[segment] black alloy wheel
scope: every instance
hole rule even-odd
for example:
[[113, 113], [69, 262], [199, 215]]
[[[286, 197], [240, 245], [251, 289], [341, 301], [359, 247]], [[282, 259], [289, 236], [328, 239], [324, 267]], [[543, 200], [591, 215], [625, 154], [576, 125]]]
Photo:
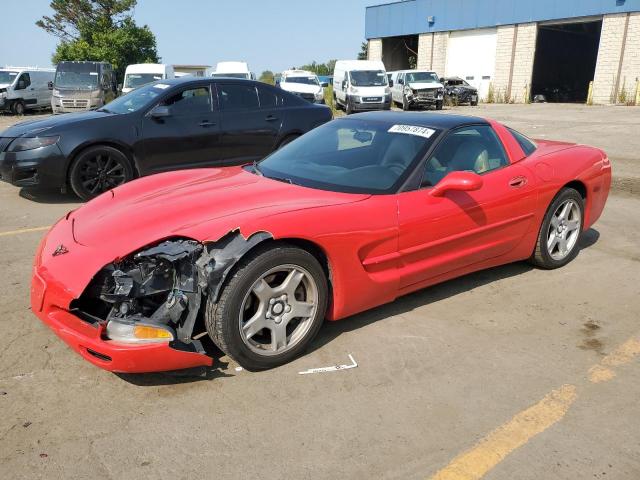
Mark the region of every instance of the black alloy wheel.
[[81, 152], [72, 165], [70, 173], [70, 183], [74, 192], [83, 200], [89, 200], [104, 192], [130, 181], [133, 177], [133, 170], [129, 161], [123, 153], [113, 147], [105, 146], [96, 146]]

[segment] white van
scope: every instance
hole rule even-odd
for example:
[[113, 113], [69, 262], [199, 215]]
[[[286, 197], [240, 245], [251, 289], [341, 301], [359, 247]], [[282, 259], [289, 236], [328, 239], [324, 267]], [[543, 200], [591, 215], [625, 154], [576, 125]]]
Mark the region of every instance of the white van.
[[294, 94], [312, 103], [319, 103], [324, 104], [324, 89], [315, 73], [309, 71], [299, 70], [289, 70], [282, 72], [281, 77], [275, 84], [284, 90]]
[[226, 61], [224, 62], [218, 62], [214, 71], [210, 72], [210, 76], [213, 77], [239, 78], [248, 79], [255, 79], [255, 75], [250, 71], [247, 62], [231, 61]]
[[160, 80], [175, 78], [174, 69], [172, 65], [162, 64], [154, 64], [149, 63], [145, 64], [133, 64], [126, 67], [122, 89], [122, 93], [125, 94], [135, 89], [155, 81]]
[[391, 81], [392, 102], [402, 106], [403, 110], [408, 110], [414, 107], [426, 107], [433, 106], [438, 110], [442, 110], [444, 94], [444, 87], [436, 73], [432, 71], [424, 70], [404, 70], [400, 71], [392, 72]]
[[337, 108], [343, 108], [348, 114], [357, 111], [391, 109], [391, 93], [383, 61], [363, 60], [338, 60], [335, 65], [333, 79], [334, 102]]
[[6, 67], [0, 70], [0, 110], [10, 111], [15, 114], [22, 115], [27, 109], [48, 108], [50, 105], [52, 94], [52, 84], [55, 74], [55, 69], [34, 68], [22, 67]]

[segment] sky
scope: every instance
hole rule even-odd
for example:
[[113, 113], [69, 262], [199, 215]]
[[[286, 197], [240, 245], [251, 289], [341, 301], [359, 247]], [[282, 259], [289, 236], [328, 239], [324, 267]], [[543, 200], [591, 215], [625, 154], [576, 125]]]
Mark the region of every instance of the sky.
[[[139, 0], [133, 17], [138, 25], [147, 24], [156, 36], [158, 52], [165, 64], [204, 64], [213, 66], [219, 61], [235, 60], [248, 62], [250, 69], [258, 74], [267, 69], [276, 72], [315, 61], [320, 63], [330, 59], [352, 59], [356, 57], [364, 40], [365, 6], [385, 3], [384, 0]], [[0, 0], [2, 4], [2, 17], [12, 21], [4, 21], [0, 31], [0, 66], [11, 65], [48, 66], [58, 39], [35, 26], [35, 20], [52, 13], [49, 6], [50, 0]]]

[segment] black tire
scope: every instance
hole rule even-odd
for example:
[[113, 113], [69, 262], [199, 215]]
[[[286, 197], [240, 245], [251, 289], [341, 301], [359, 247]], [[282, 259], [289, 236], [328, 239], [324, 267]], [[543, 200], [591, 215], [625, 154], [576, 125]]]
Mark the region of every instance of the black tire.
[[[264, 370], [285, 364], [301, 354], [318, 332], [324, 320], [328, 298], [327, 278], [321, 266], [314, 256], [306, 251], [287, 244], [261, 246], [241, 260], [224, 286], [217, 304], [208, 296], [205, 313], [205, 322], [208, 333], [215, 344], [230, 357], [243, 367], [250, 370]], [[317, 305], [314, 316], [310, 318], [310, 324], [305, 332], [290, 349], [281, 353], [259, 354], [244, 342], [241, 332], [240, 313], [254, 285], [265, 273], [286, 265], [301, 267], [312, 276], [317, 288]], [[267, 327], [260, 331], [264, 334]]]
[[353, 112], [352, 102], [350, 101], [349, 97], [346, 98], [345, 111], [346, 115], [351, 115]]
[[343, 109], [341, 104], [339, 102], [335, 93], [333, 94], [334, 102], [334, 106], [336, 110], [341, 110]]
[[472, 106], [476, 106], [478, 105], [478, 101], [477, 100], [475, 101], [471, 101], [470, 104]]
[[436, 101], [436, 105], [435, 106], [436, 110], [442, 110], [443, 106], [443, 101]]
[[134, 172], [130, 160], [119, 150], [110, 146], [98, 145], [86, 149], [79, 153], [74, 160], [69, 172], [69, 183], [75, 194], [83, 200], [89, 200], [106, 191], [128, 182], [134, 178]]
[[410, 110], [410, 106], [407, 100], [405, 95], [403, 95], [402, 100], [402, 107], [403, 111], [408, 111]]
[[287, 136], [277, 145], [276, 150], [278, 150], [286, 145], [299, 137], [301, 135], [295, 134], [291, 134]]
[[21, 100], [17, 100], [12, 104], [11, 108], [12, 112], [16, 115], [20, 115], [20, 116], [24, 115], [25, 109], [25, 105], [23, 101]]
[[[543, 219], [536, 242], [535, 250], [529, 260], [532, 264], [545, 269], [553, 269], [561, 267], [573, 260], [577, 255], [579, 251], [579, 245], [584, 223], [584, 201], [579, 192], [572, 188], [563, 188], [554, 198], [547, 210]], [[579, 226], [576, 240], [565, 256], [561, 258], [555, 258], [551, 255], [555, 248], [553, 246], [551, 252], [548, 246], [548, 239], [551, 234], [552, 222], [559, 208], [568, 201], [574, 202], [579, 210]]]

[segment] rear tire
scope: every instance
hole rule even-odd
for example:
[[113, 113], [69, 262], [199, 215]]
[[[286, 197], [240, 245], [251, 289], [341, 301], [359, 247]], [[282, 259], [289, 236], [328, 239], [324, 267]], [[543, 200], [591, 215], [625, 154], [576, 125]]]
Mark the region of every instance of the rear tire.
[[435, 106], [436, 110], [442, 110], [443, 106], [443, 101], [436, 101], [436, 105]]
[[110, 146], [98, 145], [82, 151], [75, 159], [70, 169], [69, 180], [71, 187], [78, 197], [85, 201], [93, 198], [106, 191], [128, 182], [134, 178], [133, 168], [127, 157], [119, 150]]
[[584, 218], [584, 202], [581, 195], [574, 188], [564, 188], [555, 197], [546, 211], [538, 236], [535, 249], [529, 261], [540, 268], [553, 269], [564, 266], [576, 257], [579, 251], [579, 241], [582, 233]]
[[471, 107], [472, 106], [476, 106], [478, 105], [478, 101], [477, 100], [475, 101], [470, 102]]
[[[272, 368], [287, 363], [302, 353], [320, 329], [324, 319], [328, 298], [327, 279], [321, 266], [314, 256], [306, 251], [286, 244], [260, 247], [242, 259], [224, 287], [217, 302], [208, 297], [205, 314], [205, 324], [210, 337], [217, 346], [244, 368], [251, 370], [260, 370]], [[299, 312], [300, 316], [292, 316]]]

